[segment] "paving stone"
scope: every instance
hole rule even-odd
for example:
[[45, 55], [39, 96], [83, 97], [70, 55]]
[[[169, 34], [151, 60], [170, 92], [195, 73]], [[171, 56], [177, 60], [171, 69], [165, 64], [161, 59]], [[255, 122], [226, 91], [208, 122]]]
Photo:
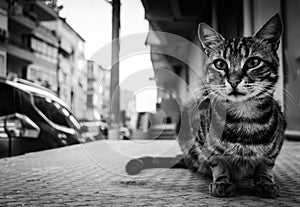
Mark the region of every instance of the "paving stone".
[[148, 142], [126, 141], [101, 141], [28, 154], [11, 158], [0, 159], [0, 206], [164, 206], [168, 207], [195, 206], [253, 206], [257, 207], [276, 206], [300, 206], [300, 142], [286, 141], [277, 161], [274, 171], [276, 180], [281, 188], [281, 197], [274, 199], [266, 199], [253, 197], [253, 184], [249, 181], [245, 181], [237, 185], [237, 196], [229, 198], [215, 198], [210, 196], [208, 192], [209, 179], [199, 177], [184, 169], [152, 169], [146, 170], [135, 176], [128, 176], [125, 172], [125, 163], [134, 157], [147, 155], [160, 156], [174, 156], [180, 153], [179, 148], [175, 141], [165, 141], [161, 140]]

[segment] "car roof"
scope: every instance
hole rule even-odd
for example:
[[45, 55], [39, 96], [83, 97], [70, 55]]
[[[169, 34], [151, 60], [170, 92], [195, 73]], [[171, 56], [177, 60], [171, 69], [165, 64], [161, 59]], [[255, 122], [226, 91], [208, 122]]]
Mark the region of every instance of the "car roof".
[[0, 82], [4, 83], [18, 89], [22, 91], [40, 96], [45, 97], [51, 98], [54, 101], [58, 103], [69, 110], [70, 111], [71, 111], [70, 107], [63, 101], [55, 95], [55, 93], [46, 88], [37, 85], [28, 81], [25, 82], [17, 81], [21, 79], [18, 79], [15, 81], [8, 80], [4, 79], [0, 79]]

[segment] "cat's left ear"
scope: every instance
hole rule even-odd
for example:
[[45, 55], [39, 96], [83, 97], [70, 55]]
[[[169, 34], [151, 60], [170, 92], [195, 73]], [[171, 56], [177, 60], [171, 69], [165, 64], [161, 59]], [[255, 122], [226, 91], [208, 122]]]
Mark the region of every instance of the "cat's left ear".
[[255, 37], [264, 40], [262, 41], [267, 41], [274, 44], [275, 45], [275, 49], [277, 49], [280, 41], [280, 38], [283, 32], [283, 25], [279, 14], [278, 13], [272, 17], [255, 35]]
[[198, 36], [202, 46], [204, 52], [208, 55], [209, 51], [213, 50], [222, 43], [225, 39], [217, 32], [212, 28], [206, 24], [204, 23], [200, 23], [198, 27]]

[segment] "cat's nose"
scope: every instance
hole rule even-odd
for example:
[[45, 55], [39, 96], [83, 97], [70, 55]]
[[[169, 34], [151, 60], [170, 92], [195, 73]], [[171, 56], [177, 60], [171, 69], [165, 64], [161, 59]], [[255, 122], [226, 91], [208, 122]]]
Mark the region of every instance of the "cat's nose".
[[232, 79], [227, 81], [229, 82], [229, 83], [233, 89], [237, 89], [236, 88], [241, 81], [240, 79]]

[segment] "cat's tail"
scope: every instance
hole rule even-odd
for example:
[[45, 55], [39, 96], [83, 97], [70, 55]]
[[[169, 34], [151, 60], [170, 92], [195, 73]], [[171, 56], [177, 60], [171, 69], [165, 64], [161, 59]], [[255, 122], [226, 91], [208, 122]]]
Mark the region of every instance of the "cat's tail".
[[182, 157], [182, 155], [179, 155], [175, 157], [155, 157], [147, 156], [134, 159], [131, 160], [127, 163], [126, 168], [126, 172], [130, 175], [134, 175], [139, 174], [141, 170], [153, 168], [188, 168]]

